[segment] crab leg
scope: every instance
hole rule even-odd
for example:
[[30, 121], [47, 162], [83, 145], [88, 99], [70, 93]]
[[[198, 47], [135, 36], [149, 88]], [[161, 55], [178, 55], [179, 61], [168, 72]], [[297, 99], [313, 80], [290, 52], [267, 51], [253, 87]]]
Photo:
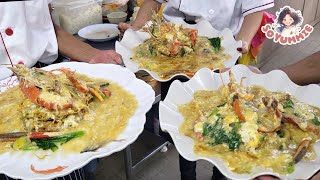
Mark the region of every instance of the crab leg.
[[88, 87], [83, 83], [77, 80], [74, 76], [74, 73], [76, 72], [73, 72], [69, 69], [65, 68], [61, 68], [59, 69], [55, 69], [50, 71], [50, 72], [59, 71], [65, 73], [67, 77], [70, 81], [77, 89], [79, 91], [83, 93], [88, 93], [89, 91]]
[[309, 146], [310, 146], [311, 142], [310, 140], [303, 140], [298, 147], [296, 152], [295, 153], [293, 157], [295, 163], [297, 163], [303, 158], [306, 153]]
[[240, 120], [244, 122], [246, 121], [245, 117], [242, 112], [240, 105], [240, 103], [238, 98], [239, 97], [235, 95], [233, 98], [234, 98], [234, 100], [232, 104], [235, 111]]
[[314, 133], [319, 137], [320, 137], [320, 132], [319, 128], [315, 127], [315, 126], [309, 123], [305, 123], [306, 121], [294, 115], [293, 115], [286, 113], [282, 113], [284, 121], [291, 124], [298, 126], [301, 130], [306, 131], [310, 131]]
[[192, 29], [189, 33], [190, 39], [191, 39], [194, 46], [196, 45], [198, 31], [194, 29]]

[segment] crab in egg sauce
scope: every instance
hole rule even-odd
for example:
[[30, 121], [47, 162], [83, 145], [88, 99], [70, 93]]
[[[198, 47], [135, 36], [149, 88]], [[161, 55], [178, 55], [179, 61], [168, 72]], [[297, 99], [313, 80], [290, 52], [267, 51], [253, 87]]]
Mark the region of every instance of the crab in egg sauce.
[[194, 152], [201, 156], [222, 158], [232, 172], [241, 174], [250, 173], [252, 169], [259, 166], [261, 167], [270, 168], [275, 172], [282, 174], [291, 174], [294, 170], [295, 164], [301, 160], [307, 161], [315, 159], [315, 153], [313, 150], [313, 146], [320, 136], [320, 112], [319, 108], [304, 103], [284, 92], [271, 92], [259, 86], [254, 85], [246, 87], [236, 83], [232, 74], [230, 72], [230, 83], [224, 85], [213, 91], [201, 90], [195, 92], [194, 97], [192, 101], [179, 107], [179, 112], [184, 116], [184, 121], [180, 127], [179, 132], [194, 139]]

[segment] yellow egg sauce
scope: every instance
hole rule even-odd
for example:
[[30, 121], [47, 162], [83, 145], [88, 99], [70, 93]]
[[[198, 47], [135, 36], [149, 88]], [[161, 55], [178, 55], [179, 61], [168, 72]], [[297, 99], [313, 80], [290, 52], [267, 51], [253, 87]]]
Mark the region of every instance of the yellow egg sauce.
[[[311, 141], [306, 153], [301, 161], [307, 161], [314, 160], [316, 155], [313, 149], [314, 144], [320, 136], [315, 133], [303, 130], [296, 125], [282, 121], [278, 128], [272, 132], [263, 133], [259, 131], [259, 127], [264, 124], [260, 121], [262, 116], [258, 114], [263, 110], [262, 106], [261, 97], [270, 96], [278, 98], [282, 111], [287, 112], [286, 108], [298, 112], [305, 111], [305, 113], [310, 113], [316, 116], [320, 116], [319, 108], [307, 105], [291, 97], [293, 104], [293, 108], [288, 108], [284, 102], [283, 98], [288, 94], [279, 92], [275, 93], [258, 86], [251, 86], [246, 88], [244, 92], [254, 95], [253, 99], [249, 101], [243, 101], [240, 97], [240, 107], [246, 121], [244, 122], [239, 119], [232, 106], [233, 96], [228, 89], [228, 86], [223, 86], [218, 89], [211, 91], [202, 90], [194, 92], [194, 97], [192, 101], [186, 104], [179, 106], [179, 112], [184, 116], [184, 121], [179, 129], [179, 132], [194, 139], [194, 151], [197, 155], [205, 157], [216, 157], [221, 158], [232, 171], [239, 174], [243, 174], [250, 173], [254, 167], [261, 167], [270, 168], [274, 171], [281, 174], [288, 174], [294, 172], [293, 156], [297, 150], [300, 143], [306, 139]], [[240, 128], [236, 134], [232, 134], [231, 123], [236, 123], [240, 124]], [[240, 138], [240, 146], [229, 145], [228, 142]], [[209, 130], [204, 128], [211, 124], [210, 128], [214, 129], [210, 136], [206, 136]], [[221, 129], [215, 127], [216, 119], [221, 120]], [[223, 143], [219, 143], [217, 138], [224, 140]], [[220, 138], [227, 133], [228, 137]], [[320, 125], [316, 123], [318, 130]], [[218, 131], [224, 132], [219, 135]], [[200, 133], [202, 137], [198, 137]], [[229, 147], [237, 147], [232, 149]], [[220, 117], [215, 119], [214, 117]]]
[[161, 78], [165, 79], [179, 73], [185, 74], [191, 77], [200, 69], [206, 67], [212, 69], [220, 68], [224, 68], [224, 62], [230, 58], [230, 55], [223, 53], [223, 46], [217, 53], [210, 44], [208, 38], [204, 37], [198, 37], [196, 47], [195, 45], [194, 50], [195, 51], [183, 56], [174, 57], [170, 57], [166, 55], [160, 54], [154, 56], [149, 53], [154, 50], [150, 49], [151, 45], [151, 41], [146, 41], [137, 47], [134, 51], [134, 55], [131, 59], [135, 62], [138, 63], [140, 68], [144, 68], [154, 72]]
[[[117, 138], [124, 130], [127, 126], [129, 120], [136, 110], [138, 105], [138, 103], [135, 96], [130, 93], [117, 84], [104, 79], [93, 79], [83, 75], [77, 75], [77, 79], [81, 79], [83, 81], [93, 83], [101, 83], [110, 82], [107, 88], [113, 94], [102, 101], [96, 99], [89, 103], [90, 114], [79, 123], [79, 125], [73, 128], [68, 128], [62, 131], [67, 133], [81, 130], [85, 132], [83, 136], [75, 138], [60, 146], [59, 149], [62, 148], [63, 152], [68, 153], [77, 153], [94, 150], [111, 142], [117, 139]], [[0, 133], [21, 132], [26, 132], [26, 130], [20, 109], [20, 105], [25, 99], [19, 87], [14, 87], [0, 94]], [[12, 142], [0, 142], [0, 154], [6, 152], [15, 151], [12, 147]]]

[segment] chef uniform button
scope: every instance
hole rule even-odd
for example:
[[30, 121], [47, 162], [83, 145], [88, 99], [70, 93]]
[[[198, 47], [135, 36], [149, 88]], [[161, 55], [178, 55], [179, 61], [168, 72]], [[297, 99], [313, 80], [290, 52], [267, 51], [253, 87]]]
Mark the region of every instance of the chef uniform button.
[[13, 31], [12, 28], [7, 28], [5, 31], [6, 35], [11, 36], [13, 35]]
[[211, 8], [208, 12], [210, 13], [208, 14], [212, 14], [210, 15], [214, 14], [215, 11], [212, 9]]

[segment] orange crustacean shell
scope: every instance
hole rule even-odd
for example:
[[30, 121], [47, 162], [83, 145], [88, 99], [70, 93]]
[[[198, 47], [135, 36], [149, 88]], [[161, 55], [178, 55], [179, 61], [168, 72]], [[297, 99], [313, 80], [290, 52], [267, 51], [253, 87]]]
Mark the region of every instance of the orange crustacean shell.
[[34, 83], [37, 79], [37, 77], [33, 75], [35, 74], [33, 73], [43, 73], [42, 75], [49, 79], [53, 77], [48, 77], [51, 76], [55, 76], [51, 72], [36, 68], [30, 69], [23, 65], [16, 65], [15, 67], [11, 68], [10, 68], [15, 74], [18, 78], [20, 82], [19, 86], [22, 92], [25, 96], [28, 99], [33, 103], [37, 104], [40, 106], [49, 110], [60, 110], [67, 109], [72, 107], [72, 101], [71, 97], [65, 97], [70, 99], [71, 100], [67, 100], [65, 104], [59, 104], [50, 100], [42, 98], [40, 96], [43, 90]]
[[40, 89], [33, 85], [28, 85], [27, 81], [23, 81], [25, 82], [20, 82], [19, 86], [24, 95], [32, 102], [35, 103], [37, 103], [38, 98], [41, 92], [40, 93]]

